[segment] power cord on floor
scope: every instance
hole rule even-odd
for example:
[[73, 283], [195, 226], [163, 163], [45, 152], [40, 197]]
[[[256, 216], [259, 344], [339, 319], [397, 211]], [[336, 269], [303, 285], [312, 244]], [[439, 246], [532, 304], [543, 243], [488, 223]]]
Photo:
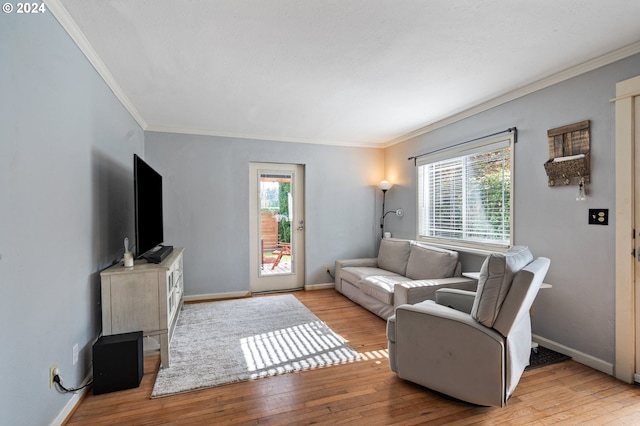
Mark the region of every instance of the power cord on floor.
[[92, 381], [91, 381], [84, 385], [78, 388], [66, 388], [62, 383], [62, 379], [59, 374], [56, 374], [53, 378], [53, 382], [55, 383], [56, 387], [60, 392], [69, 393], [76, 392], [85, 388], [89, 386], [94, 382]]

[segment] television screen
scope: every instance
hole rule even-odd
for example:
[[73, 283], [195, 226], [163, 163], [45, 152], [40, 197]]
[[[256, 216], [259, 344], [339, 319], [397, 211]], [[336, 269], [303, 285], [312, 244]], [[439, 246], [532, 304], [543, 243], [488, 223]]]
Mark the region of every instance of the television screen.
[[136, 253], [138, 258], [162, 243], [164, 238], [163, 233], [162, 176], [158, 173], [138, 156], [134, 153], [134, 192], [135, 214], [135, 235]]

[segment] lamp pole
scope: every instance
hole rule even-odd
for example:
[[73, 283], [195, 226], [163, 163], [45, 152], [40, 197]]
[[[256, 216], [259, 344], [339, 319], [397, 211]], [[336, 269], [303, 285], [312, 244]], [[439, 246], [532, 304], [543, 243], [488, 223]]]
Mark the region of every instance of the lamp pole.
[[381, 238], [385, 237], [384, 236], [384, 225], [385, 205], [386, 191], [390, 189], [393, 185], [393, 184], [388, 181], [384, 180], [382, 180], [378, 185], [379, 189], [381, 189], [383, 193], [383, 198], [381, 216], [380, 222], [381, 232]]
[[382, 211], [380, 222], [381, 234], [381, 239], [384, 238], [384, 221], [385, 203], [386, 193], [387, 189], [382, 189], [383, 194]]

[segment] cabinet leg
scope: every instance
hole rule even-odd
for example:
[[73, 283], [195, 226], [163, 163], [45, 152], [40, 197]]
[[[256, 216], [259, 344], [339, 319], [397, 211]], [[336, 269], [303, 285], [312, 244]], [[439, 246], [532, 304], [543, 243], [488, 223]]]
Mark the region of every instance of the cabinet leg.
[[169, 366], [169, 343], [167, 334], [163, 334], [159, 336], [160, 340], [160, 349], [161, 367], [164, 368], [168, 368]]

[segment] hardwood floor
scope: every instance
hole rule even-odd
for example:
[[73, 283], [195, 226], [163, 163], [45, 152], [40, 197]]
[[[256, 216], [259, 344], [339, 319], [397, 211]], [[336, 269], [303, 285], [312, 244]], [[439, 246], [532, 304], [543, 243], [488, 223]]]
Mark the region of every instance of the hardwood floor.
[[90, 391], [67, 423], [71, 425], [111, 425], [115, 424], [138, 425], [269, 425], [339, 424], [366, 425], [416, 425], [420, 424], [449, 425], [640, 425], [640, 387], [620, 382], [614, 378], [573, 361], [568, 361], [525, 372], [507, 408], [479, 407], [446, 398], [427, 389], [399, 379], [388, 367], [384, 321], [330, 289], [292, 293], [330, 327], [349, 341], [350, 345], [362, 354], [364, 359], [358, 362], [229, 385], [157, 399], [149, 399], [159, 364], [159, 356], [145, 358], [145, 375], [139, 388], [95, 396]]

